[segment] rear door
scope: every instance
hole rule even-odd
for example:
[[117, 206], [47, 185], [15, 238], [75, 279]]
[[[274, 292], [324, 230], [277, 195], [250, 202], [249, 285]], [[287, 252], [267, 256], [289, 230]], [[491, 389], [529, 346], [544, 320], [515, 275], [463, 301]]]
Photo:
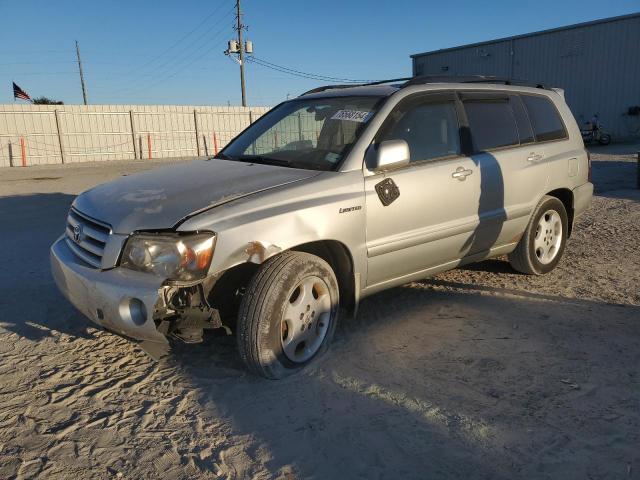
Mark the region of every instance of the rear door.
[[487, 251], [491, 248], [517, 242], [525, 228], [531, 212], [548, 182], [548, 165], [545, 160], [545, 151], [535, 144], [533, 131], [524, 106], [518, 96], [505, 92], [468, 92], [461, 95], [473, 145], [473, 159], [479, 170], [480, 182], [480, 197], [478, 206], [480, 225], [469, 252], [473, 254]]

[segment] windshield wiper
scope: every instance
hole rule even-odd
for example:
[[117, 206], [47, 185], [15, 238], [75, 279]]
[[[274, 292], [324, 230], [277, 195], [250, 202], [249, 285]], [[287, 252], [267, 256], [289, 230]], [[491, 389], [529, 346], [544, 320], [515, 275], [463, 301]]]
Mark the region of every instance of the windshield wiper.
[[291, 166], [292, 162], [288, 160], [275, 158], [262, 155], [242, 155], [234, 159], [239, 161], [255, 163], [276, 165], [281, 166]]
[[212, 156], [208, 158], [209, 160], [214, 159], [232, 160], [236, 160], [234, 158], [226, 154], [222, 153], [219, 153], [214, 156]]

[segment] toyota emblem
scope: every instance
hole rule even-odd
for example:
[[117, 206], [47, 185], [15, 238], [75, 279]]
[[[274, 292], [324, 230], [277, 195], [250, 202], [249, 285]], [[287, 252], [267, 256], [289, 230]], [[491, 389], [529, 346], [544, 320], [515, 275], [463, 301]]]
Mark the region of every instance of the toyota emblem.
[[78, 224], [76, 224], [73, 229], [73, 239], [76, 243], [80, 243], [80, 242], [82, 238], [82, 225]]

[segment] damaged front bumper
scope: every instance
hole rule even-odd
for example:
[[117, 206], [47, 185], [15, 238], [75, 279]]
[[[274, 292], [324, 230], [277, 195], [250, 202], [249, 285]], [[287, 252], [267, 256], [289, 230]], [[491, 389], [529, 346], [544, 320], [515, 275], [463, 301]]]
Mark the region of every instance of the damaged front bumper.
[[188, 343], [197, 343], [202, 341], [203, 330], [223, 327], [218, 310], [209, 305], [205, 288], [209, 291], [218, 279], [214, 275], [192, 285], [171, 285], [152, 275], [123, 268], [100, 270], [88, 266], [77, 257], [69, 247], [63, 234], [52, 246], [50, 256], [52, 274], [59, 289], [67, 299], [87, 317], [95, 323], [112, 331], [140, 341], [140, 346], [151, 356], [156, 359], [169, 352], [168, 336], [170, 335]]
[[166, 336], [158, 330], [154, 317], [164, 306], [164, 288], [162, 279], [143, 273], [120, 268], [101, 270], [89, 267], [76, 257], [66, 243], [63, 235], [51, 247], [50, 257], [52, 274], [56, 284], [65, 297], [88, 318], [97, 324], [117, 333], [142, 341], [141, 346], [152, 356], [157, 357], [168, 351], [168, 341]]

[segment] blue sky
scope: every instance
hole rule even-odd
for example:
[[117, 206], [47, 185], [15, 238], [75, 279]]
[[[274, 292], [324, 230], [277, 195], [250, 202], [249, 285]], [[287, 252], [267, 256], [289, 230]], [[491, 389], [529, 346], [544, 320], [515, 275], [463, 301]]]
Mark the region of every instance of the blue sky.
[[[240, 101], [239, 66], [222, 54], [228, 39], [232, 38], [234, 0], [111, 0], [107, 1], [51, 0], [0, 1], [0, 103], [14, 102], [10, 86], [13, 79], [32, 96], [44, 95], [70, 103], [82, 103], [82, 97], [75, 59], [74, 41], [79, 40], [90, 103], [193, 104], [237, 105]], [[640, 11], [640, 0], [623, 0], [604, 2], [598, 0], [472, 1], [435, 2], [415, 0], [373, 1], [355, 0], [289, 1], [242, 0], [248, 39], [253, 40], [256, 57], [291, 69], [334, 77], [357, 79], [391, 78], [411, 75], [410, 54], [534, 31]], [[247, 92], [250, 105], [272, 105], [285, 98], [326, 82], [299, 78], [249, 63], [247, 67]]]

